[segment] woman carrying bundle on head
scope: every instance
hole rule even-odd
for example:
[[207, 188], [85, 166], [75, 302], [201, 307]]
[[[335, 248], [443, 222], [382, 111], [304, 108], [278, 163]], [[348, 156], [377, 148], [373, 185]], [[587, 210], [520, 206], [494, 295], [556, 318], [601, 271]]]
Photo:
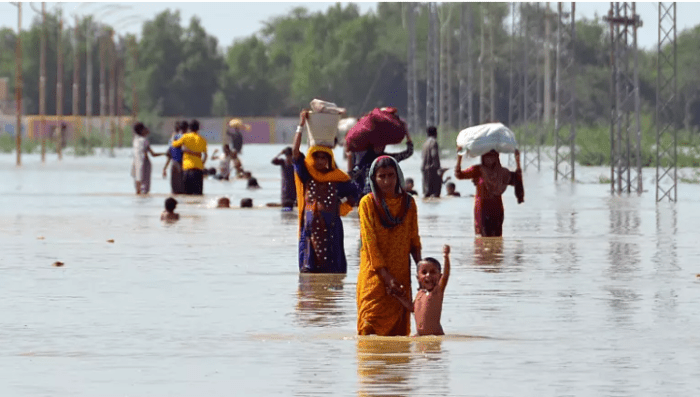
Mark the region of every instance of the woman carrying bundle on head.
[[418, 231], [417, 212], [415, 201], [405, 190], [403, 174], [396, 160], [389, 156], [380, 156], [371, 165], [368, 181], [371, 192], [363, 197], [359, 206], [361, 237], [361, 259], [357, 285], [357, 308], [358, 312], [357, 327], [359, 335], [406, 336], [410, 335], [410, 312], [393, 295], [400, 295], [411, 301], [411, 256], [417, 264], [421, 259], [421, 244]]
[[518, 203], [522, 203], [524, 199], [524, 191], [522, 181], [522, 172], [520, 164], [519, 151], [515, 149], [516, 171], [512, 172], [501, 166], [498, 151], [492, 150], [481, 156], [481, 164], [475, 165], [463, 170], [461, 168], [462, 155], [458, 154], [455, 169], [455, 178], [460, 179], [471, 179], [476, 186], [474, 210], [474, 217], [475, 235], [485, 237], [501, 237], [504, 218], [504, 208], [501, 196], [509, 185], [514, 186]]
[[300, 123], [297, 129], [292, 150], [299, 215], [299, 270], [304, 273], [346, 273], [347, 266], [344, 248], [344, 232], [340, 216], [346, 215], [357, 202], [359, 192], [346, 173], [337, 168], [331, 148], [323, 146], [311, 146], [306, 155], [300, 152], [303, 127], [308, 117], [308, 111], [304, 110], [300, 115]]

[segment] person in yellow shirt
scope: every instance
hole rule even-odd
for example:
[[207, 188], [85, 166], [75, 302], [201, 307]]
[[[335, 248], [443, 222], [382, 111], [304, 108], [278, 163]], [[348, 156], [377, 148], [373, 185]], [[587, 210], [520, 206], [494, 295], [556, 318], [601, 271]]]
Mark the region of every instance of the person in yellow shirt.
[[207, 159], [207, 140], [198, 134], [199, 128], [199, 122], [195, 118], [189, 125], [189, 131], [183, 135], [180, 139], [173, 141], [171, 145], [175, 147], [183, 146], [183, 162], [184, 194], [203, 195], [203, 174], [204, 164]]

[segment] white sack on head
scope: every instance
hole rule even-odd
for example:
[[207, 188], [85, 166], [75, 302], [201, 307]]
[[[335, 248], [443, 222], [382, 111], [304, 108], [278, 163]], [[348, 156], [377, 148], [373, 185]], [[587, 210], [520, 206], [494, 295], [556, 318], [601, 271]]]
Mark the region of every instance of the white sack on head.
[[516, 150], [518, 145], [513, 132], [501, 123], [490, 123], [466, 128], [459, 133], [456, 140], [457, 146], [462, 148], [461, 154], [467, 153], [471, 157], [478, 157], [492, 150], [502, 153], [512, 153]]

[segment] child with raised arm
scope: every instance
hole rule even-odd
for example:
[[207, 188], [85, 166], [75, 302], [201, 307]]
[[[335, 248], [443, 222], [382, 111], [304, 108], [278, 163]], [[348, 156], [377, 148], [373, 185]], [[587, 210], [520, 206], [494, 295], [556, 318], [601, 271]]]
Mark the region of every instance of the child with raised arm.
[[450, 245], [444, 245], [443, 249], [444, 259], [444, 272], [441, 272], [441, 267], [439, 262], [433, 258], [425, 258], [418, 263], [418, 268], [417, 277], [419, 284], [419, 288], [415, 300], [412, 304], [406, 295], [393, 294], [408, 310], [414, 313], [416, 323], [417, 333], [419, 336], [428, 335], [445, 335], [441, 326], [441, 315], [444, 291], [448, 281], [450, 273], [450, 261], [449, 257], [450, 249]]

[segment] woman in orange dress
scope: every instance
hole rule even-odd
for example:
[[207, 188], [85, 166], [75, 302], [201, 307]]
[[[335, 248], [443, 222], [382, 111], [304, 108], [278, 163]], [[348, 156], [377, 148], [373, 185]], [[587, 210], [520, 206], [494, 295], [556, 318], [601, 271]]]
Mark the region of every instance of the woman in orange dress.
[[403, 174], [396, 160], [389, 156], [381, 156], [374, 161], [369, 172], [369, 180], [371, 192], [363, 197], [359, 206], [361, 237], [361, 259], [357, 285], [358, 335], [406, 336], [410, 334], [410, 312], [391, 293], [402, 294], [412, 301], [411, 290], [411, 255], [417, 264], [421, 259], [421, 245], [418, 230], [417, 213], [415, 201], [405, 190]]

